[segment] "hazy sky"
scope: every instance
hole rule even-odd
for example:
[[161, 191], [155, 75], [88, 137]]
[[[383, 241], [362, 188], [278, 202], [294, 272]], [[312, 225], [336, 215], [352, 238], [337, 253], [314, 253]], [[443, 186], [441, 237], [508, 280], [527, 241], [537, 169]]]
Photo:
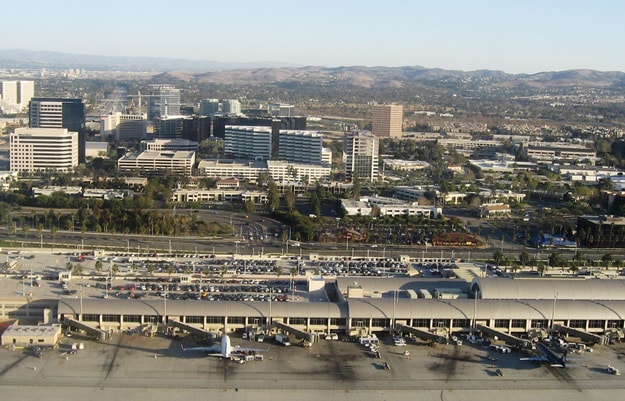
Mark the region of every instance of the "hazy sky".
[[38, 50], [111, 56], [147, 56], [236, 62], [272, 61], [321, 66], [393, 66], [416, 65], [469, 71], [480, 69], [501, 70], [510, 73], [527, 73], [582, 68], [625, 71], [625, 1], [621, 0], [491, 0], [379, 0], [169, 0], [109, 0], [102, 2], [91, 0], [30, 0], [4, 2], [0, 7], [2, 18], [0, 48]]

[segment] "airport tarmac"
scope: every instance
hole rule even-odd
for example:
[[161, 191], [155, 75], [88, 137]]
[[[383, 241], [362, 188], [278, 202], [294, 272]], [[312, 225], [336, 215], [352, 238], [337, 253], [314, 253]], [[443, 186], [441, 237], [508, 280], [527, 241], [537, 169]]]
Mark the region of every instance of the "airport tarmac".
[[[99, 343], [76, 335], [64, 339], [58, 349], [46, 351], [40, 359], [27, 350], [0, 349], [0, 385], [5, 400], [62, 400], [82, 398], [88, 400], [148, 399], [165, 400], [205, 400], [214, 397], [221, 400], [280, 400], [287, 396], [299, 400], [407, 400], [484, 400], [505, 397], [506, 401], [523, 400], [613, 400], [625, 395], [625, 380], [623, 376], [609, 375], [606, 370], [608, 363], [625, 371], [625, 346], [596, 347], [594, 352], [576, 355], [575, 366], [562, 369], [520, 360], [521, 353], [496, 354], [491, 350], [472, 345], [454, 346], [425, 346], [408, 342], [407, 347], [395, 347], [390, 340], [380, 347], [381, 359], [374, 358], [358, 343], [321, 340], [310, 348], [278, 346], [272, 342], [260, 344], [232, 337], [233, 344], [249, 347], [268, 348], [263, 361], [240, 363], [206, 356], [201, 352], [183, 352], [181, 346], [199, 345], [189, 338], [174, 339], [162, 336], [152, 338], [125, 334], [115, 334], [110, 342]], [[71, 343], [84, 342], [85, 348], [71, 355]], [[390, 370], [384, 368], [384, 361], [389, 364]]]

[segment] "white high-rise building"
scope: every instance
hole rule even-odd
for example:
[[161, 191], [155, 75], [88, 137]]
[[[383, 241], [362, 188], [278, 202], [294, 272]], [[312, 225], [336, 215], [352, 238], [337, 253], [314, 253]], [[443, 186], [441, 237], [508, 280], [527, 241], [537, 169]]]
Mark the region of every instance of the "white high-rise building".
[[173, 85], [163, 84], [154, 84], [149, 86], [149, 92], [147, 112], [148, 119], [154, 121], [157, 117], [161, 117], [173, 115], [181, 115], [180, 108], [181, 104], [180, 99], [180, 89], [175, 88]]
[[100, 133], [104, 136], [112, 136], [117, 140], [128, 140], [141, 139], [145, 138], [147, 130], [147, 114], [130, 115], [124, 114], [120, 112], [101, 116], [100, 123]]
[[321, 132], [317, 131], [291, 130], [280, 130], [278, 136], [278, 156], [280, 160], [296, 163], [313, 164], [321, 164], [322, 160], [322, 154], [323, 136]]
[[71, 132], [64, 128], [18, 128], [10, 136], [9, 154], [10, 172], [31, 172], [46, 171], [71, 172], [78, 164], [79, 145], [77, 132]]
[[358, 132], [350, 132], [345, 134], [344, 143], [344, 151], [346, 155], [346, 175], [352, 180], [356, 174], [361, 181], [374, 181], [378, 178], [379, 150], [379, 142], [378, 138], [368, 131], [362, 131]]
[[232, 99], [222, 100], [222, 112], [225, 114], [233, 114], [237, 115], [241, 114], [241, 105], [239, 101], [240, 100]]
[[235, 126], [227, 125], [225, 128], [224, 153], [227, 157], [242, 158], [253, 160], [269, 160], [271, 157], [271, 143], [272, 131], [271, 127], [257, 126]]
[[34, 81], [19, 81], [18, 86], [18, 105], [21, 111], [28, 106], [30, 101], [35, 95], [35, 85]]
[[0, 81], [0, 94], [3, 101], [5, 103], [8, 105], [17, 105], [18, 101], [18, 81]]
[[24, 108], [28, 106], [30, 100], [34, 95], [34, 81], [0, 81], [0, 109], [5, 113], [16, 113], [21, 112]]

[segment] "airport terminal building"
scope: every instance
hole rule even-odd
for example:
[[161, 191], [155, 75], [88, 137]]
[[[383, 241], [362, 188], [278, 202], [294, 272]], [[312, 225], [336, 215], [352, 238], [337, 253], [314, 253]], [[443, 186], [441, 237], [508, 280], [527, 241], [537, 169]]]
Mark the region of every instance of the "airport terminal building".
[[233, 333], [253, 329], [270, 329], [276, 322], [310, 333], [335, 333], [352, 336], [388, 332], [401, 325], [428, 331], [445, 330], [450, 333], [469, 332], [478, 325], [514, 335], [521, 335], [535, 329], [547, 329], [559, 325], [597, 334], [605, 333], [610, 330], [623, 330], [625, 322], [625, 280], [613, 279], [535, 279], [477, 278], [472, 281], [413, 278], [397, 278], [339, 277], [326, 284], [335, 289], [338, 301], [334, 303], [322, 298], [315, 299], [316, 293], [303, 302], [199, 301], [194, 300], [142, 299], [88, 299], [64, 298], [57, 300], [57, 321], [73, 319], [103, 330], [128, 330], [147, 325], [157, 325], [172, 320], [190, 325], [209, 332]]

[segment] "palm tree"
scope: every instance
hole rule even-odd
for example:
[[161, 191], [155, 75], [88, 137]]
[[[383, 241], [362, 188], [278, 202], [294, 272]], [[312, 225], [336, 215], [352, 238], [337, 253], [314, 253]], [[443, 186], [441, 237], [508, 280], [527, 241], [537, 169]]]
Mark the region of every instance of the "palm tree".
[[493, 260], [496, 265], [500, 265], [504, 261], [505, 257], [502, 251], [500, 250], [498, 250], [494, 252], [493, 256]]
[[611, 262], [612, 264], [613, 259], [612, 255], [609, 253], [607, 253], [602, 256], [602, 262], [603, 262], [606, 269], [606, 270], [610, 268]]

